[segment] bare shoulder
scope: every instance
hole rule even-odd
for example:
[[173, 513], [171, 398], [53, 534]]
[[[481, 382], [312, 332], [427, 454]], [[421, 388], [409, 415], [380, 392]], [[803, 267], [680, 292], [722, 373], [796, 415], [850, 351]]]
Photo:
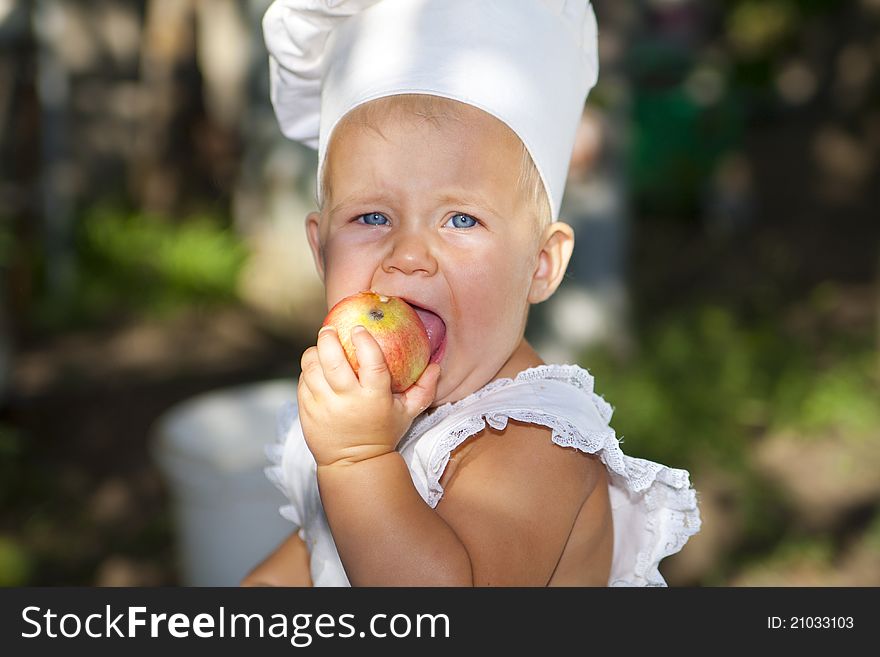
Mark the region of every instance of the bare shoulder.
[[445, 491], [436, 511], [447, 521], [465, 545], [471, 559], [475, 585], [509, 585], [542, 586], [548, 583], [559, 561], [580, 510], [597, 485], [604, 467], [595, 456], [552, 443], [550, 428], [511, 420], [504, 430], [496, 430], [488, 427], [461, 445], [453, 454], [441, 481]]

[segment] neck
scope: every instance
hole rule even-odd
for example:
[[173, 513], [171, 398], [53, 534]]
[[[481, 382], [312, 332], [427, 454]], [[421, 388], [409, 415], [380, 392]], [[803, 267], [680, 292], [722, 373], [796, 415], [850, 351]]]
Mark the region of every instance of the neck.
[[544, 362], [535, 350], [530, 345], [524, 337], [506, 362], [491, 380], [496, 380], [502, 378], [515, 378], [517, 374], [528, 368], [544, 364]]
[[[504, 378], [515, 378], [517, 374], [528, 368], [545, 364], [538, 354], [524, 338], [523, 338], [508, 359], [496, 373], [485, 385], [492, 381]], [[424, 414], [430, 415], [439, 407], [450, 402], [444, 402], [440, 403], [435, 401]]]

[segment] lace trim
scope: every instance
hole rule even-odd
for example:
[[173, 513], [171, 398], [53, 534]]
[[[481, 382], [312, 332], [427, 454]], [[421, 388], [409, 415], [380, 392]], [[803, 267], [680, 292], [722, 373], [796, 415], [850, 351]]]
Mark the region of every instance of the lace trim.
[[[298, 416], [296, 405], [288, 401], [283, 404], [279, 410], [276, 426], [276, 442], [265, 446], [264, 452], [271, 465], [264, 468], [265, 475], [284, 495], [288, 501], [292, 497], [287, 487], [283, 467], [283, 459], [284, 449], [288, 435]], [[279, 514], [299, 527], [303, 526], [302, 521], [297, 510], [294, 505], [289, 504], [279, 508]]]
[[583, 391], [594, 405], [605, 423], [609, 423], [613, 414], [613, 407], [601, 396], [594, 392], [594, 379], [590, 373], [580, 366], [567, 364], [545, 364], [526, 369], [517, 374], [515, 378], [501, 378], [492, 381], [482, 388], [456, 402], [450, 402], [438, 407], [430, 414], [423, 414], [416, 418], [402, 440], [401, 445], [414, 437], [420, 436], [461, 407], [478, 401], [497, 390], [513, 384], [542, 380], [558, 380], [569, 384]]
[[[468, 438], [484, 429], [487, 424], [497, 430], [505, 429], [509, 419], [546, 426], [551, 429], [551, 440], [560, 446], [573, 447], [590, 454], [597, 454], [602, 462], [613, 472], [627, 479], [624, 456], [618, 445], [614, 430], [609, 427], [605, 430], [584, 432], [565, 419], [554, 415], [537, 412], [532, 409], [510, 408], [506, 409], [480, 413], [465, 419], [446, 435], [441, 438], [430, 456], [428, 478], [428, 504], [434, 508], [444, 493], [439, 481], [448, 463], [451, 452]], [[646, 486], [651, 484], [642, 478], [636, 481], [637, 485]]]
[[[638, 553], [634, 570], [635, 575], [643, 581], [616, 580], [611, 586], [639, 586], [644, 582], [651, 586], [667, 586], [659, 570], [659, 563], [666, 557], [679, 551], [691, 536], [699, 532], [701, 524], [696, 491], [690, 487], [688, 472], [681, 470], [674, 470], [661, 466], [665, 470], [676, 473], [680, 486], [665, 485], [653, 486], [644, 493], [645, 506], [652, 512], [647, 516], [646, 529], [655, 538], [648, 548]], [[659, 554], [653, 554], [659, 545]], [[678, 473], [685, 473], [682, 478]], [[658, 476], [658, 483], [663, 483]]]
[[[685, 470], [672, 468], [644, 459], [626, 456], [620, 448], [614, 429], [609, 426], [599, 431], [584, 431], [563, 418], [522, 407], [476, 413], [458, 423], [449, 433], [439, 440], [429, 459], [428, 470], [428, 504], [433, 508], [439, 503], [444, 491], [439, 481], [448, 463], [451, 452], [468, 438], [486, 428], [487, 424], [497, 430], [505, 429], [509, 419], [542, 425], [551, 429], [551, 440], [560, 446], [573, 447], [583, 452], [597, 455], [610, 471], [612, 478], [632, 493], [641, 495], [647, 514], [646, 529], [653, 538], [637, 555], [633, 581], [614, 580], [610, 586], [667, 586], [657, 567], [662, 559], [680, 550], [691, 536], [699, 531], [701, 523], [696, 492], [690, 485], [689, 473]], [[604, 399], [593, 392], [594, 378], [584, 369], [571, 365], [544, 365], [522, 371], [515, 379], [499, 379], [460, 401], [440, 406], [435, 413], [421, 420], [415, 427], [417, 437], [461, 406], [484, 397], [497, 389], [516, 382], [551, 379], [562, 380], [584, 391], [595, 405], [606, 425], [614, 410]]]

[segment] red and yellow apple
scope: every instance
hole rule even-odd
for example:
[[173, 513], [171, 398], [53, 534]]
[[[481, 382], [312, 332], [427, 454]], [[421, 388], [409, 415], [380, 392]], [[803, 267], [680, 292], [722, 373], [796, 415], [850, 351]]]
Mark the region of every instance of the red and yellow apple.
[[359, 368], [355, 347], [351, 339], [351, 330], [357, 325], [363, 326], [375, 339], [383, 353], [391, 375], [391, 390], [395, 393], [402, 392], [411, 386], [420, 376], [428, 365], [432, 351], [427, 331], [417, 311], [401, 298], [381, 295], [371, 291], [363, 291], [340, 300], [333, 306], [323, 322], [323, 326], [332, 325], [335, 329], [349, 363], [356, 374]]

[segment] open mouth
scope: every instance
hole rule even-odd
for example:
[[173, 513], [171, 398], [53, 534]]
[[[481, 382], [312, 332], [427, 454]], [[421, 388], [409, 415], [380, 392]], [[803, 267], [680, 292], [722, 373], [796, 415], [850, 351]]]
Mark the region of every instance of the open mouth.
[[432, 311], [410, 304], [417, 313], [425, 328], [427, 333], [430, 345], [431, 355], [429, 362], [440, 362], [445, 352], [446, 344], [446, 326], [442, 319]]

